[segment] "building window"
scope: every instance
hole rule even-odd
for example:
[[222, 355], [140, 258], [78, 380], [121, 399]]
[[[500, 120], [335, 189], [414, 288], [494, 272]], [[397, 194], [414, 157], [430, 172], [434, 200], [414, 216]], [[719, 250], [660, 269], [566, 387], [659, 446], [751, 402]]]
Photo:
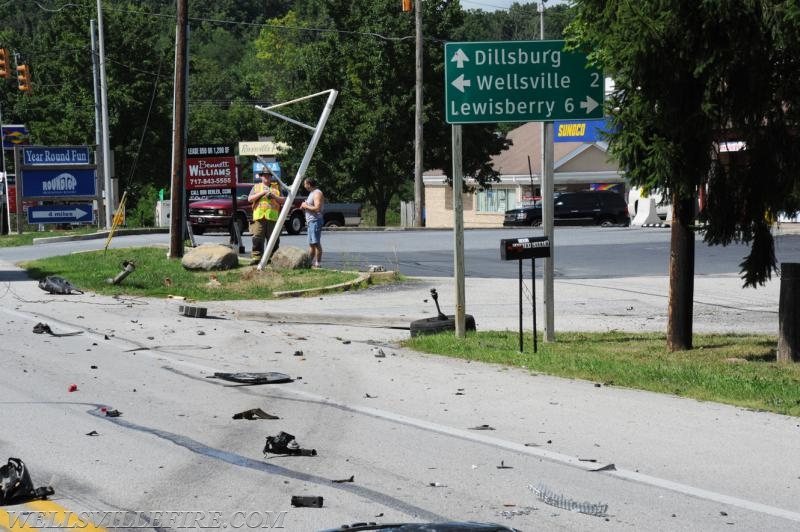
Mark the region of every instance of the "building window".
[[478, 191], [477, 212], [504, 212], [507, 210], [515, 208], [517, 204], [516, 191], [513, 189], [493, 189], [484, 190]]

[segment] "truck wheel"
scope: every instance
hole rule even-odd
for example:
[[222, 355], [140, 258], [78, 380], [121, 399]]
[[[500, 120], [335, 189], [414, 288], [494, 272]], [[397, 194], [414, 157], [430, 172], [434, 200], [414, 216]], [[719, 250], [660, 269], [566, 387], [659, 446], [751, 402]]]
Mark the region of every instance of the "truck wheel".
[[[437, 317], [416, 320], [410, 323], [410, 332], [412, 337], [428, 334], [432, 334], [449, 331], [455, 331], [455, 315], [449, 315], [444, 319]], [[473, 315], [465, 314], [465, 327], [467, 331], [475, 331], [476, 327]]]
[[302, 214], [297, 213], [291, 216], [287, 229], [288, 233], [292, 235], [296, 235], [300, 233], [304, 227], [305, 223]]
[[240, 235], [244, 235], [244, 234], [249, 228], [247, 220], [245, 216], [241, 214], [237, 216], [237, 224], [239, 229], [239, 233]]

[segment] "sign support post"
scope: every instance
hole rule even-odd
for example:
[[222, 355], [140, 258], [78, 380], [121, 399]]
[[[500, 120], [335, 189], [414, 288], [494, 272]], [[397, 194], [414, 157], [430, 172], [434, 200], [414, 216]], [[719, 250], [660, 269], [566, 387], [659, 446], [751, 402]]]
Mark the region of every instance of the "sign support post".
[[546, 237], [530, 237], [517, 239], [501, 239], [501, 260], [518, 260], [519, 280], [519, 352], [524, 353], [523, 337], [523, 259], [531, 258], [532, 270], [531, 274], [532, 286], [533, 344], [535, 354], [538, 348], [537, 342], [535, 293], [535, 258], [545, 258], [550, 257], [550, 240]]
[[[544, 234], [549, 243], [553, 240], [554, 180], [553, 121], [577, 119], [582, 120], [603, 118], [604, 78], [601, 70], [588, 66], [587, 55], [565, 49], [565, 41], [532, 41], [456, 42], [445, 44], [445, 113], [447, 124], [456, 124], [542, 121], [541, 172]], [[554, 297], [553, 283], [554, 261], [548, 253], [543, 272], [545, 309], [546, 313], [544, 341], [554, 341]], [[461, 152], [453, 154], [454, 166], [456, 158], [461, 159]], [[454, 227], [455, 232], [464, 228]]]

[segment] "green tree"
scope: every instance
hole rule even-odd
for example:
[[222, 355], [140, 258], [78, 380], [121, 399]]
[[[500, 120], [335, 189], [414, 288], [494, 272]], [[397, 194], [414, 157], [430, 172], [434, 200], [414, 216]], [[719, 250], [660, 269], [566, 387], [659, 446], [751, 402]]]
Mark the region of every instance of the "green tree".
[[[322, 179], [326, 195], [335, 200], [367, 200], [376, 208], [378, 225], [385, 225], [386, 211], [392, 198], [400, 192], [405, 181], [413, 180], [415, 75], [414, 70], [414, 19], [409, 13], [402, 13], [394, 0], [359, 2], [304, 0], [296, 3], [293, 11], [264, 30], [256, 43], [259, 58], [263, 61], [263, 82], [258, 85], [264, 92], [284, 101], [328, 89], [338, 89], [339, 95], [308, 173]], [[441, 0], [423, 2], [424, 37], [424, 160], [426, 168], [451, 169], [450, 129], [444, 122], [443, 41], [450, 40], [463, 21], [463, 12], [457, 3]], [[507, 141], [495, 135], [490, 125], [474, 125], [464, 129], [465, 172], [485, 184], [496, 178], [496, 174], [485, 162], [507, 145]], [[294, 168], [303, 155], [310, 134], [296, 126], [272, 120], [271, 131], [295, 148], [286, 158]], [[290, 107], [292, 116], [308, 123], [316, 123], [322, 102]]]
[[[661, 191], [673, 199], [672, 249], [670, 267], [668, 343], [671, 350], [691, 349], [694, 260], [694, 208], [697, 189], [706, 187], [708, 201], [702, 213], [704, 241], [710, 244], [749, 243], [750, 253], [739, 266], [746, 286], [756, 286], [768, 280], [777, 265], [769, 220], [776, 213], [798, 211], [797, 186], [800, 173], [800, 150], [796, 150], [800, 107], [800, 10], [795, 0], [696, 1], [692, 0], [575, 0], [576, 18], [568, 29], [572, 44], [590, 53], [616, 84], [607, 106], [614, 129], [609, 136], [610, 150], [626, 171], [632, 185]], [[730, 157], [720, 152], [720, 144], [727, 140], [744, 141], [745, 150]]]

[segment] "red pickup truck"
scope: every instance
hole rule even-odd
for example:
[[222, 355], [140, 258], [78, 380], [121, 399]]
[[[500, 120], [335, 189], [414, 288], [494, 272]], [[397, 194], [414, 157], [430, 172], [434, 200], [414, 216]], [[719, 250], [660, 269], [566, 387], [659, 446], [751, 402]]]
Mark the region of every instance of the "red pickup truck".
[[[229, 195], [221, 194], [208, 199], [193, 201], [189, 203], [188, 216], [194, 234], [201, 235], [207, 231], [228, 232], [231, 218], [232, 202]], [[330, 227], [357, 226], [361, 221], [361, 204], [355, 203], [326, 203], [324, 208], [325, 226]], [[252, 220], [252, 205], [246, 200], [253, 185], [249, 183], [239, 183], [236, 190], [237, 196], [237, 207], [235, 218], [241, 234], [249, 230], [249, 224]], [[299, 234], [305, 227], [305, 219], [303, 211], [298, 208], [307, 197], [298, 195], [294, 200], [292, 209], [286, 219], [284, 227], [289, 234]]]

